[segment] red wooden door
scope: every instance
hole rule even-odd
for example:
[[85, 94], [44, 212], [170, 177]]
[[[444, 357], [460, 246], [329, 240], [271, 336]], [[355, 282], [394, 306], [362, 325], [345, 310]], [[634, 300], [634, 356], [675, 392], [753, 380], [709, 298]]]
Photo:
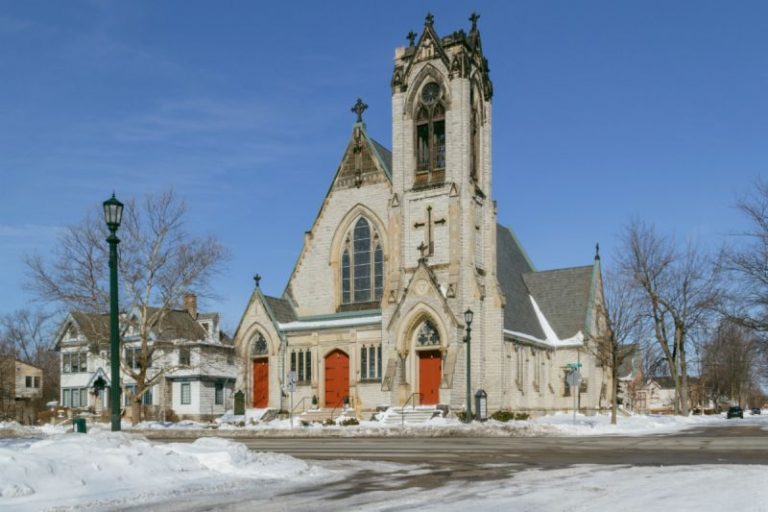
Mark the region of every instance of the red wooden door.
[[343, 403], [343, 399], [349, 395], [349, 356], [340, 350], [335, 350], [326, 356], [325, 361], [325, 407], [338, 407]]
[[428, 352], [419, 352], [419, 397], [421, 405], [434, 405], [439, 403], [439, 390], [441, 379], [441, 354], [438, 350]]
[[253, 365], [253, 408], [267, 408], [269, 400], [269, 368], [268, 359], [264, 358], [254, 360]]

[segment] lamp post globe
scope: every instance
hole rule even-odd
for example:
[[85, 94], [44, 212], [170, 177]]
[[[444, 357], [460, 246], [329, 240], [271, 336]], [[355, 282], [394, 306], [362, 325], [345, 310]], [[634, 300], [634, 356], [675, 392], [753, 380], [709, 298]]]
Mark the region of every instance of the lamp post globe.
[[465, 421], [469, 423], [473, 419], [472, 408], [471, 375], [471, 326], [473, 319], [473, 311], [469, 308], [465, 311], [464, 316], [466, 327], [466, 335], [464, 340], [466, 343], [466, 412]]
[[121, 222], [124, 205], [116, 198], [114, 192], [111, 198], [103, 202], [105, 221], [110, 232], [107, 241], [109, 245], [110, 291], [110, 356], [111, 378], [110, 392], [111, 414], [111, 431], [121, 431], [120, 410], [120, 354], [118, 310], [117, 245], [120, 241], [115, 234]]

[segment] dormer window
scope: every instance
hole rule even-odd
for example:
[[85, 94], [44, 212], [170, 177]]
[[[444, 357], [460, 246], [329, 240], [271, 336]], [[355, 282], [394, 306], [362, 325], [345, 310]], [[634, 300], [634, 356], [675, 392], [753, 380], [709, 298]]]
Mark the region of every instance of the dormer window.
[[444, 182], [446, 159], [445, 107], [441, 101], [442, 93], [441, 87], [435, 82], [430, 82], [423, 87], [421, 94], [421, 100], [416, 111], [415, 121], [416, 127], [415, 131], [416, 141], [416, 170], [414, 187], [443, 183]]

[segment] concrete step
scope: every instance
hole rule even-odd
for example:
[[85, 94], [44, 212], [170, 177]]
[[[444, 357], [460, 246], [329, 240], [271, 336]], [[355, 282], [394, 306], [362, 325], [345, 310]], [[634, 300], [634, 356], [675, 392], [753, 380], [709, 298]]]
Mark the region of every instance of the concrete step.
[[433, 417], [441, 413], [437, 408], [420, 406], [415, 408], [409, 407], [395, 407], [389, 408], [383, 416], [382, 423], [389, 425], [401, 425], [406, 424], [410, 425], [417, 424], [424, 424]]
[[347, 409], [344, 410], [340, 409], [312, 409], [304, 412], [297, 416], [300, 421], [305, 421], [310, 423], [315, 422], [323, 422], [331, 418], [333, 414], [333, 419], [337, 419], [341, 416], [344, 416], [351, 411]]

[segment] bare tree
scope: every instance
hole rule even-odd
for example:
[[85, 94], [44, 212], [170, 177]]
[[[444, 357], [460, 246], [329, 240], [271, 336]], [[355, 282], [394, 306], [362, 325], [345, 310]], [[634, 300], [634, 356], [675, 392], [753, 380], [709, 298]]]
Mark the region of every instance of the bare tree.
[[629, 283], [626, 275], [621, 273], [610, 273], [606, 281], [605, 300], [608, 325], [607, 334], [608, 353], [610, 359], [607, 363], [611, 369], [612, 385], [611, 412], [611, 423], [616, 425], [617, 419], [619, 384], [619, 370], [626, 361], [637, 356], [639, 350], [637, 344], [630, 343], [637, 339], [642, 320], [637, 297]]
[[40, 309], [33, 310], [27, 309], [22, 309], [0, 316], [0, 355], [15, 358], [43, 369], [43, 384], [42, 395], [44, 401], [57, 400], [59, 395], [59, 360], [58, 355], [50, 351], [50, 339], [54, 328], [53, 315]]
[[764, 363], [758, 340], [752, 331], [725, 318], [720, 323], [711, 338], [702, 347], [701, 377], [706, 395], [716, 404], [724, 402], [734, 402], [740, 405], [746, 405], [756, 390], [760, 390], [759, 374]]
[[[119, 264], [120, 304], [124, 313], [138, 313], [124, 316], [140, 343], [137, 364], [127, 364], [124, 353], [121, 359], [122, 370], [136, 382], [136, 391], [131, 399], [131, 416], [134, 423], [141, 421], [141, 401], [145, 391], [162, 379], [168, 368], [155, 366], [153, 371], [148, 371], [157, 360], [156, 347], [150, 340], [151, 329], [161, 324], [171, 310], [182, 305], [184, 294], [191, 292], [200, 297], [210, 297], [212, 280], [227, 259], [228, 253], [214, 236], [194, 237], [187, 232], [184, 226], [186, 206], [171, 190], [157, 195], [149, 195], [140, 204], [133, 200], [126, 201], [123, 219], [118, 235], [121, 239]], [[109, 233], [96, 208], [80, 223], [69, 228], [60, 239], [53, 261], [48, 263], [38, 256], [28, 258], [29, 286], [39, 298], [65, 308], [91, 313], [105, 313], [109, 311], [108, 249], [104, 241]], [[123, 333], [129, 326], [121, 326]]]
[[699, 248], [690, 243], [684, 250], [679, 250], [671, 239], [659, 235], [653, 228], [635, 220], [625, 227], [621, 265], [623, 270], [631, 279], [632, 286], [638, 295], [643, 312], [649, 321], [655, 339], [662, 352], [676, 387], [675, 413], [687, 415], [689, 411], [688, 394], [688, 363], [686, 354], [692, 333], [706, 325], [720, 298], [720, 291], [718, 287], [718, 272]]
[[765, 342], [768, 335], [768, 182], [759, 180], [754, 184], [752, 193], [738, 201], [738, 208], [749, 223], [749, 228], [737, 237], [737, 245], [725, 250], [722, 260], [724, 270], [730, 274], [733, 283], [724, 312], [729, 319], [762, 335]]

